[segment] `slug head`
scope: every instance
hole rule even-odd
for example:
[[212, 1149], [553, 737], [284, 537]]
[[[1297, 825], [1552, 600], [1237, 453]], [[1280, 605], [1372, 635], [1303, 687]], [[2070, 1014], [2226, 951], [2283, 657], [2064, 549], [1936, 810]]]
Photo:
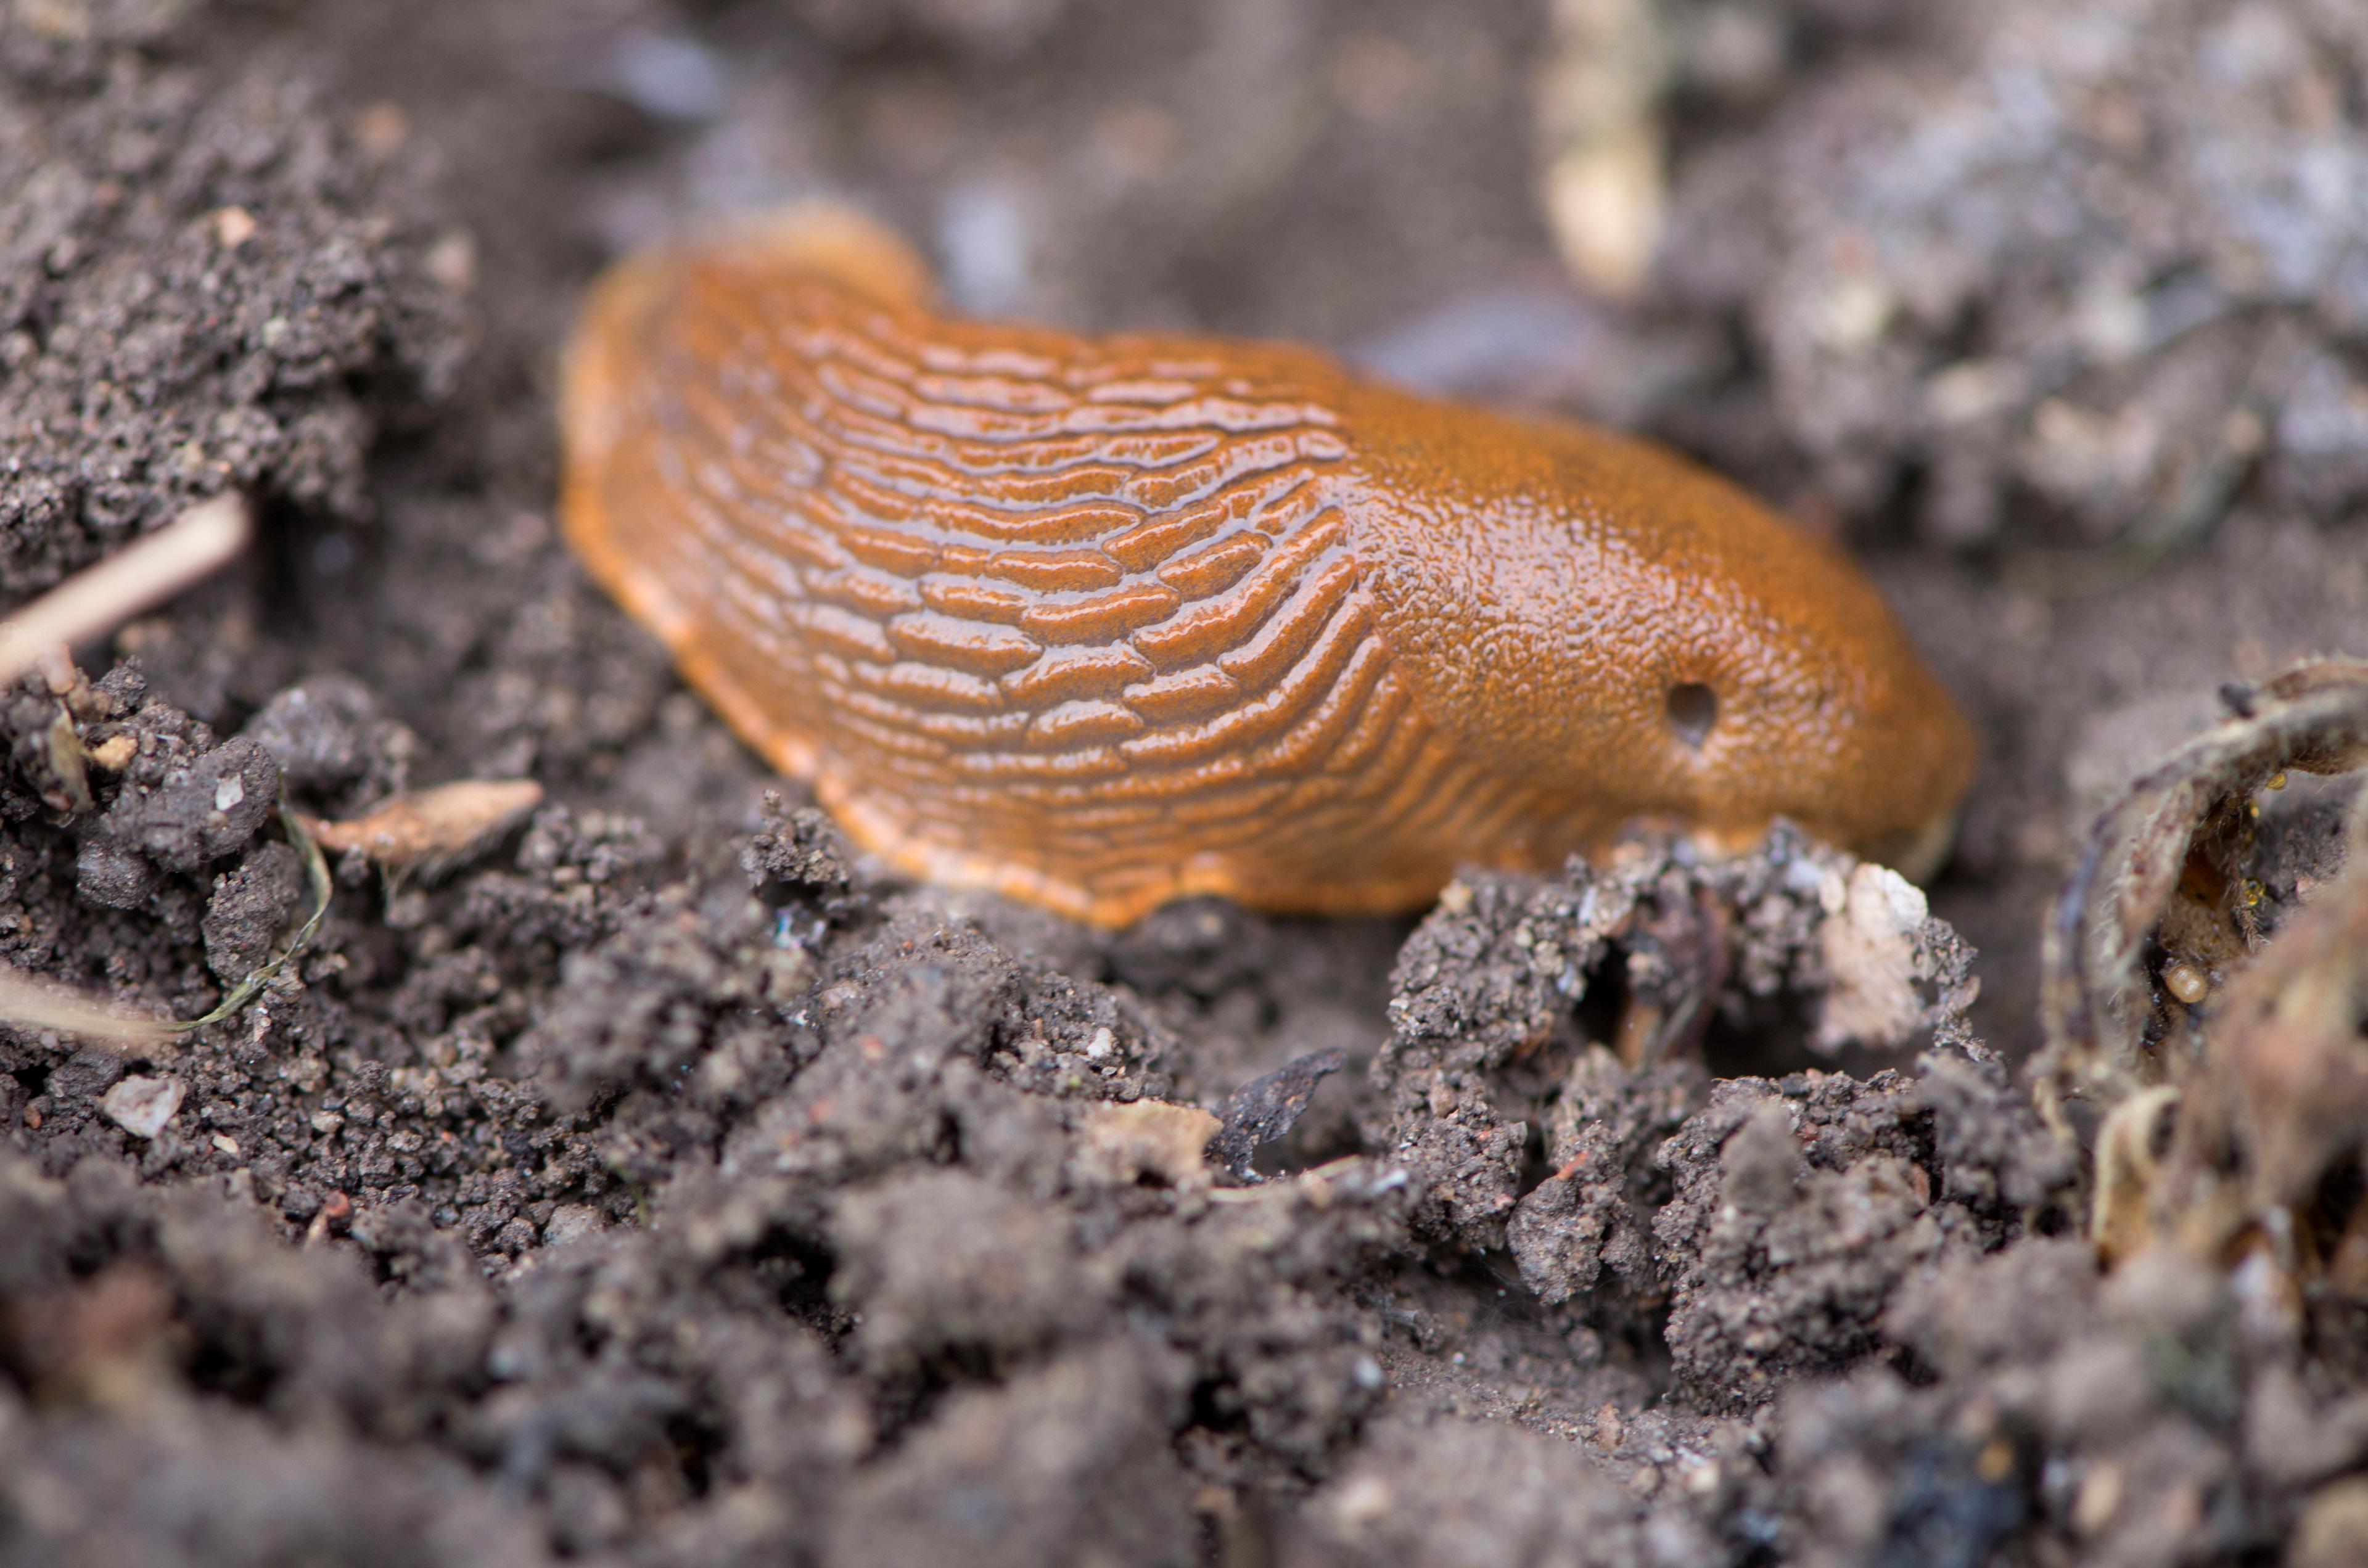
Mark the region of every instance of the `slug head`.
[[1356, 422], [1363, 457], [1358, 551], [1383, 608], [1383, 626], [1430, 717], [1501, 777], [1543, 794], [1577, 845], [1598, 841], [1633, 817], [1671, 817], [1731, 847], [1755, 839], [1780, 814], [1828, 839], [1923, 875], [1944, 857], [1975, 761], [1971, 731], [1873, 586], [1841, 554], [1790, 528], [1736, 488], [1670, 453], [1583, 428], [1440, 409], [1387, 394], [1367, 400]]

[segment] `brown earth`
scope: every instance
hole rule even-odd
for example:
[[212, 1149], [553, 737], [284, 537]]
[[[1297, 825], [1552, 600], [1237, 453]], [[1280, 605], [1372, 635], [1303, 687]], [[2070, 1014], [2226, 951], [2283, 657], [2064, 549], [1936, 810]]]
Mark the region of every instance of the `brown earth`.
[[[319, 938], [241, 1015], [142, 1056], [0, 1029], [0, 1560], [14, 1562], [1909, 1564], [2352, 1562], [2368, 1533], [2368, 1325], [2319, 1314], [2302, 1335], [2216, 1271], [2152, 1255], [2105, 1277], [2078, 1236], [2082, 1157], [2044, 1128], [2015, 1071], [2034, 1045], [2039, 910], [2112, 788], [2214, 713], [2214, 688], [2306, 652], [2368, 651], [2368, 26], [2348, 0], [1673, 1], [1671, 226], [1652, 292], [1615, 310], [1568, 290], [1533, 203], [1529, 90], [1546, 21], [1531, 0], [963, 0], [295, 6], [270, 0], [17, 0], [0, 10], [0, 587], [18, 600], [226, 485], [258, 499], [263, 538], [240, 566], [0, 702], [0, 956], [154, 1011], [195, 1018], [281, 941], [307, 895], [272, 801], [333, 819], [451, 778], [533, 777], [547, 803], [444, 876], [390, 878], [348, 856]], [[738, 747], [554, 541], [552, 363], [580, 288], [607, 256], [704, 215], [822, 192], [865, 200], [928, 246], [962, 306], [1096, 328], [1173, 324], [1313, 340], [1424, 387], [1614, 420], [1684, 445], [1860, 548], [1985, 734], [1987, 767], [1914, 949], [1907, 1045], [1819, 1053], [1855, 983], [1827, 934], [1859, 888], [1847, 863], [1791, 835], [1723, 868], [1647, 842], [1554, 881], [1474, 876], [1424, 922], [1287, 922], [1190, 903], [1116, 935], [887, 879]], [[153, 1138], [122, 1124], [137, 1079], [184, 1094]], [[1603, 1047], [1640, 1017], [1664, 1025], [1633, 1068]]]

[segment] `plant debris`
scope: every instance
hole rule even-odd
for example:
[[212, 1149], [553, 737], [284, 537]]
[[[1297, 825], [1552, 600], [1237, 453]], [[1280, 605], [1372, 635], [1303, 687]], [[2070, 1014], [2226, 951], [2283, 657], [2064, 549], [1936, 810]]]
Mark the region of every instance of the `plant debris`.
[[430, 881], [441, 876], [526, 818], [543, 800], [543, 789], [532, 780], [465, 780], [393, 798], [361, 818], [336, 823], [305, 818], [304, 828], [324, 850], [358, 854], [392, 874], [416, 875]]

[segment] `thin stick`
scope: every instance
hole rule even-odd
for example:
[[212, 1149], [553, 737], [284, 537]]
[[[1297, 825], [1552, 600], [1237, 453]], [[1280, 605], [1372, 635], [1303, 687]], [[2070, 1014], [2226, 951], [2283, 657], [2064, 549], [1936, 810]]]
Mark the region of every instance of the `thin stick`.
[[[112, 629], [210, 574], [240, 552], [252, 534], [251, 512], [244, 497], [230, 493], [191, 506], [165, 528], [83, 571], [0, 623], [0, 687], [5, 687], [53, 648], [89, 639]], [[0, 963], [0, 1022], [19, 1028], [56, 1031], [122, 1048], [154, 1047], [198, 1026], [127, 1014], [70, 990], [51, 987], [21, 971]], [[314, 866], [315, 899], [325, 908], [325, 873], [309, 839], [300, 839]], [[317, 926], [322, 910], [317, 908], [297, 940], [300, 948]], [[266, 979], [285, 957], [261, 971]]]
[[283, 830], [304, 861], [313, 901], [313, 910], [284, 950], [245, 977], [212, 1010], [194, 1020], [161, 1019], [126, 1013], [69, 988], [53, 988], [0, 961], [0, 1027], [34, 1030], [52, 1029], [115, 1049], [130, 1050], [156, 1047], [235, 1015], [287, 964], [308, 950], [324, 918], [334, 892], [332, 876], [322, 849], [297, 814], [283, 806], [280, 816]]
[[124, 1013], [74, 992], [51, 987], [15, 968], [0, 964], [0, 1018], [12, 1028], [31, 1030], [53, 1030], [120, 1048], [142, 1048], [157, 1046], [182, 1031], [183, 1026], [169, 1021]]
[[0, 687], [15, 679], [51, 647], [83, 641], [108, 631], [199, 581], [234, 557], [245, 546], [252, 530], [250, 509], [243, 496], [228, 493], [190, 507], [171, 524], [76, 574], [0, 624]]

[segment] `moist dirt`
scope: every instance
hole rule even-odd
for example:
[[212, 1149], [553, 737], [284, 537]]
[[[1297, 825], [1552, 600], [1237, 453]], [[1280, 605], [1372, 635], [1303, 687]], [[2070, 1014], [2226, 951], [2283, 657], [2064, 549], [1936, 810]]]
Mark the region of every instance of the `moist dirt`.
[[[2299, 1334], [2237, 1274], [2157, 1250], [2105, 1273], [2082, 1234], [2086, 1154], [2032, 1098], [2041, 912], [2112, 790], [2291, 655], [2368, 648], [2368, 25], [2349, 0], [1805, 0], [1661, 7], [1671, 87], [1668, 235], [1648, 292], [1613, 308], [1566, 284], [1535, 203], [1531, 97], [1546, 6], [1330, 0], [285, 5], [275, 0], [17, 0], [0, 9], [0, 591], [18, 602], [225, 487], [256, 500], [258, 541], [222, 575], [0, 694], [0, 958], [156, 1015], [197, 1018], [285, 945], [312, 898], [279, 808], [334, 822], [453, 779], [532, 778], [542, 804], [428, 867], [339, 857], [318, 936], [239, 1013], [165, 1045], [118, 1051], [0, 1028], [0, 1562], [938, 1564], [2343, 1564], [2368, 1556], [2368, 1322], [2326, 1308]], [[1987, 759], [1954, 858], [1929, 895], [1785, 832], [1717, 866], [1646, 837], [1553, 880], [1469, 874], [1419, 921], [1282, 921], [1199, 900], [1115, 933], [892, 878], [739, 745], [557, 543], [552, 381], [575, 299], [604, 260], [711, 216], [822, 193], [866, 202], [930, 252], [956, 307], [1096, 329], [1167, 325], [1310, 340], [1418, 387], [1640, 427], [1706, 458], [1863, 555], [1983, 733]], [[2317, 847], [2262, 896], [2300, 903], [2335, 850], [2340, 793], [2298, 791], [2271, 840]]]

